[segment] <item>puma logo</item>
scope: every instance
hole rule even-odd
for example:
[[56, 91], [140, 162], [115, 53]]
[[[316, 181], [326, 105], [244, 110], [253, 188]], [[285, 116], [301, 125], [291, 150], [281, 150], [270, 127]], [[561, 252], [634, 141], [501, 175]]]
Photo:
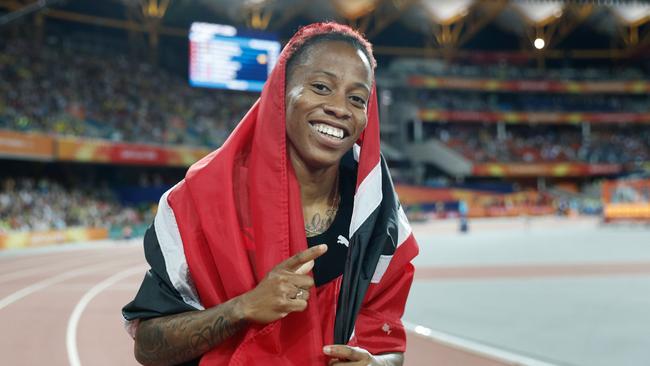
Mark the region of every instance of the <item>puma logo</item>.
[[338, 238], [337, 242], [338, 244], [342, 244], [346, 246], [347, 247], [349, 247], [349, 242], [343, 235], [339, 235]]

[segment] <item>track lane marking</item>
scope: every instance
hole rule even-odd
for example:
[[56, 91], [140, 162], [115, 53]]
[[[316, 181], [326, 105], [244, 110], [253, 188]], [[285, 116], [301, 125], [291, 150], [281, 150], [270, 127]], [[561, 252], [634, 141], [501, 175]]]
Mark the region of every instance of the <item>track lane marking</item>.
[[42, 265], [35, 268], [28, 268], [11, 272], [11, 273], [0, 274], [0, 284], [2, 283], [36, 274], [40, 274], [52, 270], [58, 270], [56, 269], [64, 270], [72, 264], [80, 262], [86, 263], [93, 260], [99, 260], [105, 258], [105, 253], [96, 253], [93, 255], [88, 255], [77, 257], [66, 257], [67, 260], [54, 263], [50, 263], [45, 261], [51, 265]]
[[145, 265], [139, 265], [134, 267], [124, 270], [102, 281], [87, 291], [82, 297], [76, 305], [69, 319], [66, 332], [66, 347], [70, 366], [81, 366], [77, 344], [77, 329], [82, 314], [90, 302], [99, 294], [113, 285], [131, 276], [142, 273], [147, 270]]
[[[69, 271], [63, 273], [53, 277], [40, 281], [16, 291], [0, 300], [0, 310], [29, 295], [55, 284], [77, 276], [92, 272], [94, 272], [124, 264], [123, 259], [118, 261], [114, 261], [102, 266], [95, 264], [86, 266]], [[127, 265], [135, 265], [142, 262], [132, 262]]]

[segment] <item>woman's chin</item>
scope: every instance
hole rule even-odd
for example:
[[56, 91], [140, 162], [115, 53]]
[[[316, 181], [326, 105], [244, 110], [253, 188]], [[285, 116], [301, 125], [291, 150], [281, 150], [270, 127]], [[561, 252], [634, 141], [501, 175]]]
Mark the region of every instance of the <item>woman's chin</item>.
[[325, 153], [311, 154], [303, 158], [299, 158], [299, 164], [303, 166], [309, 170], [319, 170], [331, 168], [338, 166], [343, 154], [341, 154], [330, 152]]

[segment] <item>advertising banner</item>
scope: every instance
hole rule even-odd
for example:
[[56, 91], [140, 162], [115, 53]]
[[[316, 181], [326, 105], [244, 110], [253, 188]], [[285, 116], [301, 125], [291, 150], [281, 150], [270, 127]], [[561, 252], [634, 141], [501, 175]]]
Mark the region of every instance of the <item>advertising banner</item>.
[[55, 230], [35, 232], [23, 232], [0, 234], [0, 250], [6, 249], [10, 249], [38, 247], [56, 244], [104, 239], [108, 238], [108, 230], [104, 228], [89, 228], [77, 227], [63, 230]]
[[422, 121], [435, 122], [439, 121], [450, 122], [468, 122], [491, 123], [503, 122], [512, 124], [519, 123], [573, 124], [578, 124], [582, 122], [597, 123], [641, 123], [645, 124], [650, 123], [650, 113], [597, 113], [553, 112], [502, 112], [480, 111], [445, 110], [429, 109], [421, 109], [419, 112], [419, 117]]
[[210, 150], [204, 148], [178, 147], [164, 147], [155, 145], [139, 144], [118, 143], [102, 140], [83, 139], [66, 137], [57, 139], [57, 156], [58, 160], [84, 162], [109, 163], [131, 165], [164, 166], [189, 166], [210, 152]]
[[579, 94], [598, 93], [641, 94], [650, 93], [650, 82], [646, 81], [570, 81], [548, 80], [509, 80], [470, 78], [446, 77], [412, 76], [407, 80], [408, 85], [413, 87], [433, 89], [460, 90], [495, 91], [510, 92], [534, 92], [567, 93]]
[[622, 165], [618, 164], [595, 164], [573, 163], [486, 163], [482, 164], [474, 164], [472, 171], [474, 176], [495, 177], [574, 177], [616, 174], [622, 172]]
[[34, 133], [24, 133], [5, 130], [0, 130], [0, 157], [24, 158], [34, 160], [49, 160], [53, 159], [54, 153], [54, 141], [52, 137], [46, 135]]

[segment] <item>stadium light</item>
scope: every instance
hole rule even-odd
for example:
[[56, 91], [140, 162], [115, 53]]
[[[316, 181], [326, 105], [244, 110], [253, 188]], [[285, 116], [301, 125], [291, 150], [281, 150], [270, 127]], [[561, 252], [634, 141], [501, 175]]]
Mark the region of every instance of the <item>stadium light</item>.
[[535, 48], [536, 48], [540, 50], [544, 48], [545, 46], [545, 41], [541, 38], [537, 38], [534, 40], [534, 44]]

